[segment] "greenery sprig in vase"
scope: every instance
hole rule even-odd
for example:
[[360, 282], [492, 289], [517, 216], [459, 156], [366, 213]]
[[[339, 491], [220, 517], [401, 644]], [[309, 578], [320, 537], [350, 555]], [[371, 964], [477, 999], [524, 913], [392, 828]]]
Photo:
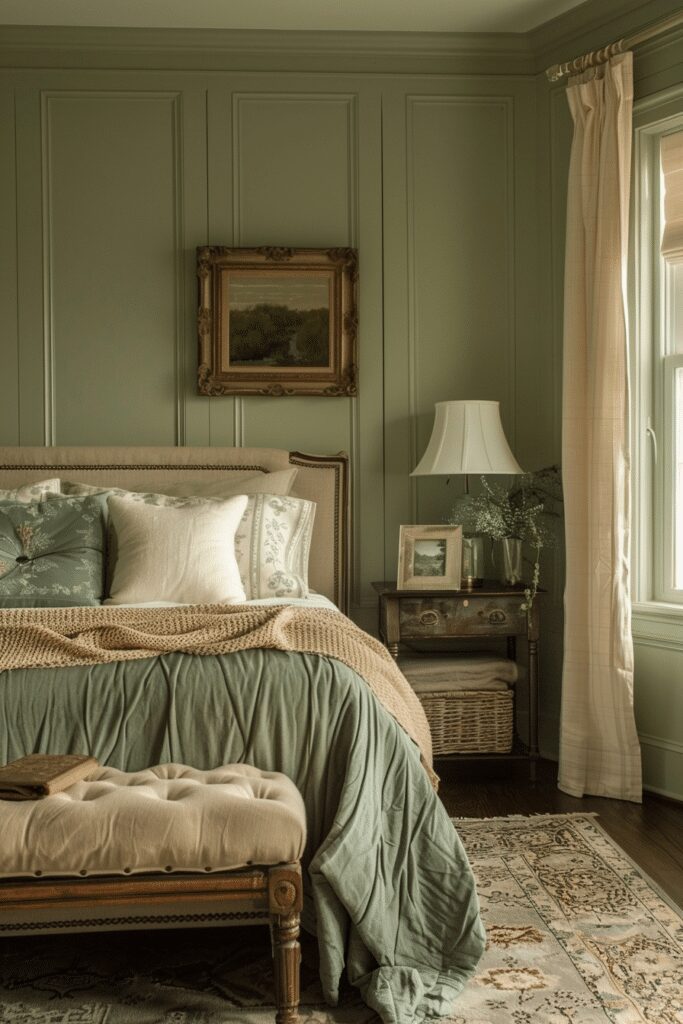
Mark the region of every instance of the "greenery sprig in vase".
[[558, 466], [552, 466], [531, 474], [525, 474], [514, 487], [508, 488], [496, 483], [492, 484], [482, 475], [482, 491], [460, 504], [451, 517], [451, 521], [460, 523], [467, 530], [475, 534], [488, 536], [494, 541], [515, 538], [532, 549], [530, 564], [532, 568], [531, 580], [524, 592], [525, 599], [521, 609], [530, 613], [540, 582], [540, 553], [543, 548], [552, 546], [555, 542], [555, 537], [549, 526], [548, 517], [560, 517], [558, 505], [562, 500], [560, 471]]

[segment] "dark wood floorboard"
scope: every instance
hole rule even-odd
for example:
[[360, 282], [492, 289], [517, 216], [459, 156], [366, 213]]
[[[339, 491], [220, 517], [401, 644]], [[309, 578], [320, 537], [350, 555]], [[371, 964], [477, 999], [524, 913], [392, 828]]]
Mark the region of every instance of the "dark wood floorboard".
[[516, 765], [506, 770], [500, 765], [454, 766], [447, 762], [437, 763], [436, 768], [441, 777], [440, 795], [451, 816], [480, 817], [543, 813], [597, 812], [599, 824], [619, 845], [679, 906], [683, 909], [683, 804], [645, 793], [642, 805], [596, 797], [574, 798], [563, 793], [556, 786], [556, 764], [542, 760], [539, 764], [538, 781], [534, 784], [529, 783], [526, 765]]

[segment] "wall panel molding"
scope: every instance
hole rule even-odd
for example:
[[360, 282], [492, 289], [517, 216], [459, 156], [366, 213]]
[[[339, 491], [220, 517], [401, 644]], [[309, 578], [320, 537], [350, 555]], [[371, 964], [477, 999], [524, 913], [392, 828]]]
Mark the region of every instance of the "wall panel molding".
[[2, 331], [0, 338], [0, 444], [18, 444], [20, 431], [19, 402], [19, 333], [17, 299], [17, 191], [15, 135], [16, 130], [14, 89], [4, 76], [0, 76], [0, 193], [0, 222], [6, 227], [0, 234], [0, 308], [2, 312]]
[[[263, 105], [272, 104], [275, 110], [278, 106], [319, 105], [340, 106], [346, 113], [346, 179], [347, 183], [346, 206], [347, 215], [346, 232], [347, 244], [354, 246], [357, 232], [357, 167], [358, 163], [357, 140], [357, 97], [355, 93], [334, 92], [240, 91], [232, 94], [232, 185], [233, 245], [245, 245], [243, 225], [245, 220], [243, 206], [246, 190], [243, 184], [245, 180], [243, 133], [249, 105]], [[270, 171], [277, 177], [280, 154], [264, 152], [264, 158]]]
[[18, 381], [19, 445], [42, 445], [46, 443], [43, 293], [42, 258], [44, 231], [42, 202], [40, 92], [36, 87], [22, 88], [15, 85], [16, 143], [16, 212], [18, 360]]
[[[343, 77], [332, 83], [329, 78], [295, 81], [273, 88], [273, 76], [263, 76], [257, 84], [238, 76], [231, 92], [216, 93], [214, 104], [220, 111], [220, 149], [230, 162], [229, 174], [211, 180], [210, 194], [224, 224], [230, 223], [231, 244], [238, 247], [268, 244], [316, 247], [343, 245], [358, 247], [360, 227], [360, 107], [363, 90], [351, 91]], [[373, 401], [362, 386], [360, 399], [263, 398], [251, 399], [232, 398], [234, 444], [268, 443], [265, 431], [277, 423], [278, 443], [316, 450], [325, 445], [324, 437], [335, 438], [327, 447], [347, 449], [351, 457], [351, 492], [354, 511], [353, 566], [352, 602], [360, 610], [370, 599], [364, 597], [363, 546], [369, 542], [361, 524], [367, 516], [362, 507], [364, 461], [371, 455], [376, 435], [369, 437], [362, 420], [363, 402]], [[364, 334], [360, 341], [362, 363], [372, 357], [373, 351]], [[381, 529], [381, 508], [374, 507], [374, 533]], [[213, 242], [225, 244], [225, 238], [214, 235]], [[362, 256], [361, 287], [364, 280]], [[366, 253], [372, 253], [372, 239]]]
[[241, 447], [245, 445], [245, 399], [239, 396], [235, 396], [232, 400], [233, 410], [233, 442], [235, 447]]
[[[451, 108], [458, 110], [483, 108], [501, 113], [503, 129], [499, 156], [504, 186], [505, 221], [501, 233], [491, 238], [491, 246], [505, 265], [505, 283], [501, 286], [506, 322], [506, 336], [500, 339], [500, 350], [506, 366], [506, 394], [504, 398], [508, 417], [507, 432], [512, 448], [515, 442], [516, 378], [516, 272], [514, 256], [515, 223], [514, 154], [514, 96], [481, 94], [475, 91], [464, 95], [442, 94], [407, 94], [406, 99], [407, 225], [407, 255], [408, 353], [410, 382], [409, 409], [411, 424], [411, 465], [416, 465], [421, 453], [418, 442], [418, 414], [423, 411], [420, 406], [420, 358], [433, 358], [434, 352], [429, 348], [430, 340], [420, 336], [418, 313], [419, 305], [416, 276], [418, 272], [416, 233], [417, 178], [416, 161], [422, 157], [416, 138], [416, 122], [421, 112], [431, 107]], [[417, 480], [411, 481], [412, 522], [420, 522]]]
[[[185, 442], [185, 380], [184, 376], [186, 333], [183, 187], [182, 134], [180, 95], [177, 91], [122, 89], [49, 89], [40, 92], [40, 154], [42, 209], [42, 254], [43, 312], [42, 341], [43, 345], [44, 443], [52, 446], [59, 440], [59, 397], [56, 392], [56, 369], [60, 356], [55, 319], [55, 270], [56, 248], [62, 240], [55, 225], [55, 208], [58, 198], [55, 194], [55, 115], [65, 104], [82, 103], [142, 104], [157, 103], [167, 107], [169, 115], [169, 147], [172, 153], [171, 166], [167, 169], [171, 177], [172, 208], [169, 212], [170, 228], [173, 241], [173, 330], [172, 365], [174, 418], [171, 441], [177, 445]], [[96, 259], [97, 247], [109, 245], [107, 238], [93, 238], [91, 258]], [[135, 378], [136, 366], [131, 365], [131, 381]], [[137, 258], [134, 250], [129, 253], [132, 264]], [[140, 277], [144, 279], [145, 267], [140, 265]], [[88, 282], [83, 280], [83, 289], [87, 292]]]
[[44, 423], [45, 445], [55, 445], [56, 425], [54, 370], [55, 347], [52, 308], [53, 283], [52, 274], [52, 245], [53, 239], [51, 189], [51, 101], [59, 99], [63, 94], [43, 92], [41, 96], [41, 155], [43, 226], [42, 244], [43, 318], [43, 335], [44, 357], [43, 367], [44, 381]]
[[176, 93], [172, 100], [173, 162], [173, 207], [175, 250], [175, 360], [174, 373], [176, 404], [176, 445], [184, 445], [187, 438], [184, 370], [186, 361], [185, 258], [185, 214], [183, 198], [185, 193], [184, 178], [184, 149], [182, 107], [182, 93]]

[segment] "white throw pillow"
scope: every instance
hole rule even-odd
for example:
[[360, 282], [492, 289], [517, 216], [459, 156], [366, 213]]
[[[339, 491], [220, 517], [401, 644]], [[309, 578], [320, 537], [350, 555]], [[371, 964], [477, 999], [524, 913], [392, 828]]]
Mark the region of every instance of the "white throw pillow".
[[234, 537], [247, 503], [246, 495], [239, 495], [222, 502], [208, 501], [190, 506], [161, 506], [132, 501], [125, 497], [111, 496], [108, 501], [110, 519], [116, 552], [110, 589], [110, 604], [134, 604], [151, 601], [165, 601], [190, 604], [243, 602], [245, 595], [235, 557]]
[[308, 563], [316, 506], [314, 502], [289, 496], [259, 494], [250, 496], [235, 537], [235, 552], [247, 599], [275, 597], [307, 597], [309, 593], [308, 582]]
[[[247, 491], [248, 499], [245, 511], [235, 537], [235, 552], [247, 600], [274, 597], [307, 597], [309, 593], [308, 582], [308, 563], [316, 506], [314, 502], [280, 493], [251, 493]], [[122, 497], [132, 503], [171, 508], [201, 508], [205, 503], [216, 504], [216, 498], [195, 496], [174, 497], [163, 494], [131, 492], [113, 488], [108, 490], [110, 508], [112, 499]], [[291, 472], [286, 470], [233, 482], [245, 488], [253, 481], [271, 481], [286, 485], [285, 477]], [[62, 484], [72, 493], [102, 493], [105, 488], [84, 484]], [[113, 560], [111, 553], [108, 557], [108, 580], [113, 578]]]
[[22, 503], [40, 502], [46, 494], [60, 494], [60, 481], [57, 477], [45, 480], [25, 485], [13, 490], [0, 490], [0, 500], [5, 501], [10, 501]]

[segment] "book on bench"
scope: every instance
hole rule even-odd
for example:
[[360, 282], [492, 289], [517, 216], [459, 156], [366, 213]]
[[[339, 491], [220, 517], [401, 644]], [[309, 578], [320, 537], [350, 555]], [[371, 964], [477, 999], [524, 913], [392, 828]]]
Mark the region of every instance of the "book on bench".
[[60, 792], [91, 774], [100, 765], [95, 757], [80, 755], [63, 755], [33, 754], [18, 759], [0, 768], [0, 800], [22, 800], [39, 799]]

